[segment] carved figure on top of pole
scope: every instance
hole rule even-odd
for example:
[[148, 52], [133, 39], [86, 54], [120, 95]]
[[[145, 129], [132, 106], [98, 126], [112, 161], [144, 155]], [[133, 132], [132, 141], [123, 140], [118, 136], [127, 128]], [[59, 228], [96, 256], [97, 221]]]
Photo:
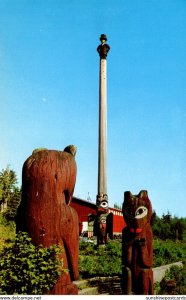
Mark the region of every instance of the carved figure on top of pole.
[[108, 207], [107, 184], [107, 94], [106, 96], [107, 88], [106, 60], [107, 56], [110, 49], [110, 45], [106, 44], [107, 38], [105, 34], [102, 34], [100, 38], [101, 43], [98, 47], [97, 50], [100, 56], [100, 65], [99, 88], [99, 134], [98, 157], [98, 192], [96, 204], [97, 206], [97, 231], [98, 245], [107, 243], [106, 221], [108, 213]]
[[132, 195], [132, 193], [128, 191], [124, 193], [123, 213], [124, 219], [127, 225], [123, 230], [122, 235], [122, 251], [123, 273], [123, 294], [148, 295], [153, 293], [153, 273], [152, 269], [153, 263], [153, 248], [152, 243], [153, 239], [151, 226], [150, 224], [152, 213], [152, 208], [150, 200], [149, 200], [147, 191], [143, 190], [137, 195]]
[[106, 59], [107, 57], [107, 53], [109, 52], [110, 48], [110, 47], [107, 43], [106, 45], [107, 38], [105, 34], [101, 34], [100, 39], [101, 43], [97, 48], [97, 50], [99, 54], [101, 59]]

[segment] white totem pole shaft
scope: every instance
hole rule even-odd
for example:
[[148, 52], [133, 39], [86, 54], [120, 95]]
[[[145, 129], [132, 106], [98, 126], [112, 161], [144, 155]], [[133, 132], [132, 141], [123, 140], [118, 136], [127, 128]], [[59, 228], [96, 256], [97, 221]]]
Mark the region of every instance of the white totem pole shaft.
[[107, 60], [106, 62], [107, 55], [110, 49], [110, 45], [106, 44], [107, 38], [105, 34], [102, 34], [100, 38], [101, 43], [98, 47], [97, 50], [99, 54], [100, 58], [100, 62], [99, 85], [99, 135], [98, 158], [98, 192], [96, 204], [97, 204], [97, 211], [102, 214], [107, 213], [108, 209], [107, 183]]
[[98, 171], [98, 195], [104, 194], [105, 196], [107, 193], [107, 78], [106, 73], [107, 71], [106, 66], [107, 68], [107, 63], [106, 59], [104, 59], [100, 58], [100, 69], [99, 90], [99, 140]]
[[110, 49], [109, 45], [106, 44], [107, 38], [105, 34], [102, 34], [100, 38], [101, 43], [98, 47], [97, 50], [100, 56], [100, 64], [99, 87], [99, 130], [98, 163], [98, 193], [96, 201], [97, 211], [97, 239], [98, 237], [97, 244], [100, 245], [104, 245], [107, 241], [107, 229], [106, 222], [107, 224], [108, 207], [107, 184], [107, 97], [106, 93], [107, 89], [107, 79], [106, 68], [107, 64], [106, 60], [107, 54]]

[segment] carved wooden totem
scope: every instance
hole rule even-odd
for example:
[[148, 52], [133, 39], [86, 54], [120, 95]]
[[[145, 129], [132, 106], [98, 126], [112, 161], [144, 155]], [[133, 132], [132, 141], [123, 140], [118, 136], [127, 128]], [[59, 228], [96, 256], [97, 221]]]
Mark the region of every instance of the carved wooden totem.
[[26, 160], [23, 166], [22, 181], [22, 201], [18, 212], [17, 231], [27, 231], [35, 245], [42, 244], [45, 248], [53, 244], [60, 244], [64, 248], [62, 255], [64, 268], [69, 270], [69, 272], [63, 272], [50, 294], [78, 294], [77, 286], [71, 282], [78, 279], [78, 269], [79, 229], [78, 216], [75, 210], [69, 205], [72, 198], [76, 179], [76, 163], [74, 158], [76, 150], [75, 146], [67, 146], [64, 151], [48, 150], [34, 151], [32, 155]]
[[153, 294], [153, 273], [152, 268], [153, 262], [152, 231], [150, 221], [152, 214], [152, 209], [150, 200], [149, 200], [147, 191], [140, 191], [139, 195], [132, 195], [131, 192], [125, 192], [124, 196], [123, 211], [124, 219], [127, 225], [123, 230], [122, 235], [122, 250], [123, 272], [123, 293], [126, 294], [144, 295]]
[[101, 195], [97, 195], [97, 201], [96, 199], [97, 209], [97, 244], [100, 245], [104, 245], [108, 243], [107, 225], [107, 221], [108, 211], [109, 210], [108, 205], [108, 198], [106, 194], [99, 194]]

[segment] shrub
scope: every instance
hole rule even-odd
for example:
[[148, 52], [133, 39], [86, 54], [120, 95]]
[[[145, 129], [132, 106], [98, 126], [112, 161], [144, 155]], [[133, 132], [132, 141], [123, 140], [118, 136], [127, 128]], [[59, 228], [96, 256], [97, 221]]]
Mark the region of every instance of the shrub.
[[172, 266], [169, 271], [166, 272], [165, 276], [160, 283], [158, 294], [164, 295], [168, 294], [175, 295], [185, 295], [186, 293], [186, 265], [184, 262], [183, 267], [176, 266]]
[[186, 243], [182, 242], [176, 243], [170, 240], [168, 241], [154, 240], [153, 245], [153, 266], [156, 267], [162, 265], [168, 264], [174, 262], [180, 261], [184, 259], [186, 251]]
[[9, 245], [7, 244], [15, 238], [15, 236], [16, 226], [14, 221], [7, 221], [7, 220], [0, 212], [0, 252], [2, 251], [5, 245]]
[[116, 275], [121, 274], [122, 270], [121, 249], [121, 244], [122, 243], [114, 241], [116, 242], [110, 242], [104, 247], [98, 247], [95, 245], [87, 243], [80, 243], [79, 267], [79, 272], [81, 277], [83, 278], [87, 278], [97, 276], [101, 276]]
[[89, 243], [82, 241], [79, 246], [79, 249], [80, 253], [83, 253], [83, 255], [94, 255], [96, 250], [97, 250], [97, 245]]
[[12, 246], [6, 247], [3, 250], [0, 257], [0, 294], [31, 294], [29, 295], [36, 294], [41, 295], [45, 293], [51, 289], [57, 281], [62, 271], [62, 262], [59, 258], [61, 251], [60, 247], [56, 246], [52, 246], [48, 248], [44, 248], [40, 246], [36, 248], [31, 242], [31, 238], [25, 233], [19, 232], [16, 237], [14, 242]]
[[[82, 278], [86, 278], [96, 276], [121, 275], [122, 271], [122, 243], [118, 241], [111, 241], [104, 247], [97, 247], [96, 245], [84, 242], [80, 243], [79, 268], [79, 273]], [[155, 240], [153, 244], [153, 267], [155, 267], [183, 260], [185, 256], [186, 250], [186, 243], [176, 243], [172, 241], [167, 241]]]

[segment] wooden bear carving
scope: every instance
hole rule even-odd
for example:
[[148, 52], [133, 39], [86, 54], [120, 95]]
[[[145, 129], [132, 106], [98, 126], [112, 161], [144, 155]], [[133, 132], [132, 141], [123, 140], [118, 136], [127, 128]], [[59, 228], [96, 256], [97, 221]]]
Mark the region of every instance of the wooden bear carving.
[[27, 231], [35, 245], [42, 244], [45, 248], [53, 244], [60, 244], [64, 248], [62, 255], [64, 268], [69, 270], [69, 272], [63, 272], [57, 283], [50, 293], [53, 294], [78, 294], [77, 286], [71, 282], [78, 279], [78, 271], [79, 227], [78, 216], [75, 210], [69, 205], [72, 199], [76, 178], [76, 163], [74, 158], [76, 150], [75, 146], [67, 146], [64, 151], [48, 150], [43, 150], [34, 151], [32, 155], [26, 160], [23, 166], [22, 181], [22, 200], [18, 212], [17, 231]]
[[150, 200], [149, 200], [147, 191], [140, 191], [139, 195], [132, 195], [131, 192], [125, 192], [124, 194], [123, 213], [124, 219], [127, 225], [123, 230], [122, 235], [122, 251], [123, 273], [123, 293], [126, 294], [144, 295], [153, 294], [153, 273], [152, 269], [153, 261], [153, 253], [152, 240], [153, 242], [152, 231], [150, 221], [152, 214], [152, 209]]

